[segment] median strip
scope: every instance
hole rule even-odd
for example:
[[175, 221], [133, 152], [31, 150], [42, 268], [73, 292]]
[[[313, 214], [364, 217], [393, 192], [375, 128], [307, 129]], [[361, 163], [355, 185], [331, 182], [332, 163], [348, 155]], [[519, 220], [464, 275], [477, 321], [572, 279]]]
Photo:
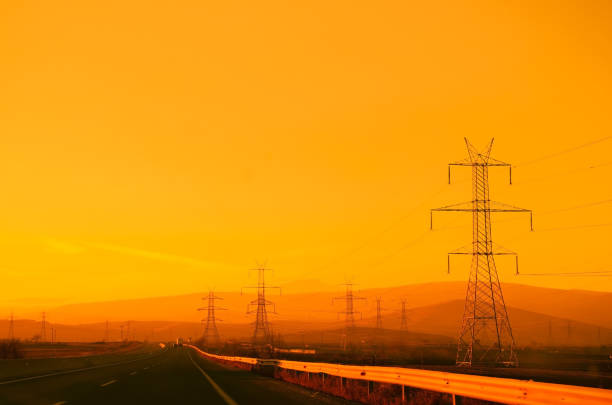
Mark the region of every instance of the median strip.
[[228, 394], [223, 391], [205, 371], [194, 361], [190, 353], [187, 354], [189, 358], [194, 365], [202, 374], [208, 381], [215, 390], [222, 398], [226, 403], [228, 405], [238, 405]]

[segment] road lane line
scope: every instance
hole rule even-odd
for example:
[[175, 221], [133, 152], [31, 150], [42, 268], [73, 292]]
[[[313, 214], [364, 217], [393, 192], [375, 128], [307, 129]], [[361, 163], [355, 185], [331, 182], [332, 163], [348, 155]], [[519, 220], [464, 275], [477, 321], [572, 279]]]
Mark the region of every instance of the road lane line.
[[63, 405], [67, 403], [67, 401], [60, 401], [53, 404], [54, 405]]
[[208, 381], [215, 390], [222, 398], [226, 403], [228, 405], [239, 405], [234, 400], [217, 385], [214, 381], [192, 358], [190, 353], [187, 354], [189, 358], [194, 365], [202, 374]]
[[100, 387], [105, 387], [112, 384], [118, 382], [116, 381], [118, 380], [115, 379], [111, 380], [105, 383], [100, 385]]
[[133, 375], [137, 374], [137, 371], [134, 371], [129, 374], [129, 375]]
[[[0, 382], [0, 385], [5, 385], [27, 381], [39, 379], [48, 377], [57, 376], [75, 373], [79, 372], [109, 367], [141, 361], [150, 359], [151, 355], [143, 358], [134, 359], [122, 362], [118, 362], [83, 368], [69, 370], [41, 375], [28, 377], [20, 378], [14, 380], [4, 381]], [[151, 357], [159, 356], [167, 351], [167, 348], [166, 350]]]

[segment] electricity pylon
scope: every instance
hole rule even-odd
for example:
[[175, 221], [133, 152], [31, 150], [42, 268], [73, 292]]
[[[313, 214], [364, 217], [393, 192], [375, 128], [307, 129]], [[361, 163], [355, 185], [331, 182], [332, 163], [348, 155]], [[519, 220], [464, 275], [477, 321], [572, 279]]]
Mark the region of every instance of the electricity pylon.
[[[216, 307], [215, 300], [222, 300], [222, 298], [215, 296], [214, 291], [209, 291], [208, 297], [202, 298], [204, 300], [208, 300], [208, 306], [196, 309], [199, 311], [207, 311], [206, 323], [203, 335], [204, 344], [209, 345], [213, 344], [218, 345], [220, 342], [220, 338], [216, 323], [217, 320], [221, 321], [221, 319], [216, 319], [215, 312], [217, 310], [227, 310], [224, 308]], [[204, 320], [202, 318], [202, 323]]]
[[383, 325], [382, 324], [381, 303], [381, 298], [379, 297], [377, 297], [376, 302], [376, 309], [377, 313], [376, 318], [376, 328], [378, 329], [382, 329]]
[[46, 313], [42, 311], [41, 333], [40, 336], [40, 341], [42, 342], [46, 341]]
[[[273, 343], [273, 336], [268, 319], [268, 313], [276, 314], [276, 309], [274, 303], [266, 299], [266, 290], [273, 289], [278, 289], [280, 294], [280, 287], [265, 286], [265, 272], [271, 270], [262, 266], [252, 270], [258, 272], [258, 282], [257, 286], [245, 287], [242, 288], [241, 292], [246, 289], [256, 289], [257, 293], [257, 298], [249, 303], [247, 307], [247, 314], [256, 313], [256, 317], [252, 339], [254, 345], [264, 345]], [[267, 308], [269, 306], [273, 307], [270, 313]]]
[[10, 340], [14, 340], [14, 317], [12, 311], [11, 313], [9, 322], [8, 339]]
[[458, 350], [456, 360], [456, 365], [469, 367], [474, 363], [493, 363], [505, 366], [518, 366], [518, 361], [514, 348], [515, 344], [493, 255], [515, 255], [516, 270], [518, 274], [518, 255], [493, 243], [491, 236], [491, 212], [519, 212], [530, 213], [531, 227], [533, 231], [532, 211], [489, 200], [488, 167], [509, 167], [510, 183], [512, 185], [511, 165], [490, 157], [493, 139], [484, 151], [480, 152], [465, 138], [469, 155], [467, 159], [449, 164], [448, 177], [450, 185], [450, 166], [466, 166], [472, 168], [472, 201], [447, 206], [430, 210], [433, 228], [433, 211], [472, 212], [473, 241], [471, 245], [449, 253], [448, 260], [448, 271], [450, 272], [450, 254], [472, 255], [472, 262], [465, 303], [463, 319], [458, 341]]
[[354, 284], [348, 282], [343, 284], [346, 288], [346, 292], [344, 297], [336, 297], [332, 299], [332, 305], [337, 300], [345, 300], [345, 310], [338, 312], [338, 316], [344, 315], [345, 321], [345, 327], [342, 342], [343, 349], [346, 350], [347, 345], [351, 342], [351, 336], [355, 326], [355, 314], [359, 313], [361, 317], [362, 316], [360, 312], [356, 312], [354, 308], [354, 300], [365, 300], [365, 298], [355, 296], [353, 292], [352, 288]]
[[406, 301], [404, 298], [401, 302], [402, 306], [401, 313], [401, 319], [400, 330], [405, 331], [408, 329], [407, 324], [407, 318], [406, 305]]

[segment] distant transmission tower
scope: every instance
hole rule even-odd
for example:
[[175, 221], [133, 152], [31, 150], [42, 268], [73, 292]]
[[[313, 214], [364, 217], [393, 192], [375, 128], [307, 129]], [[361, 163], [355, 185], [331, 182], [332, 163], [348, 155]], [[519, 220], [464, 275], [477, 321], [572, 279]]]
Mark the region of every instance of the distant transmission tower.
[[10, 340], [14, 340], [14, 317], [12, 311], [11, 313], [9, 321], [8, 339]]
[[379, 296], [376, 300], [376, 308], [377, 312], [376, 321], [376, 328], [378, 329], [382, 329], [383, 327], [382, 323], [381, 304], [381, 299]]
[[355, 296], [353, 292], [353, 283], [346, 282], [348, 283], [343, 284], [346, 288], [346, 292], [344, 297], [336, 297], [332, 299], [332, 304], [337, 300], [341, 300], [345, 301], [345, 310], [338, 312], [338, 315], [344, 315], [345, 321], [345, 327], [342, 342], [343, 349], [346, 350], [347, 345], [351, 342], [351, 336], [353, 332], [355, 325], [355, 314], [359, 313], [361, 317], [361, 312], [356, 312], [354, 308], [354, 300], [365, 300], [365, 298]]
[[401, 321], [400, 328], [402, 331], [406, 331], [408, 329], [407, 324], [407, 318], [406, 305], [406, 301], [404, 298], [401, 302], [402, 306], [401, 313]]
[[41, 333], [40, 336], [40, 341], [42, 342], [46, 341], [46, 313], [42, 311]]
[[258, 272], [258, 282], [257, 286], [247, 287], [243, 287], [243, 289], [256, 289], [257, 293], [257, 298], [249, 303], [247, 309], [247, 313], [250, 314], [254, 312], [256, 313], [256, 320], [254, 326], [254, 331], [252, 339], [254, 345], [258, 345], [273, 344], [273, 337], [268, 319], [268, 306], [272, 306], [272, 313], [276, 313], [275, 304], [272, 302], [266, 299], [266, 290], [273, 289], [278, 289], [280, 293], [280, 287], [271, 287], [265, 285], [265, 272], [271, 270], [262, 266], [252, 270]]
[[[215, 296], [214, 291], [209, 291], [208, 298], [201, 298], [204, 300], [208, 299], [208, 306], [196, 309], [199, 311], [207, 311], [207, 315], [205, 327], [203, 335], [204, 343], [208, 345], [214, 344], [218, 345], [220, 342], [220, 338], [218, 330], [216, 325], [216, 321], [215, 310], [226, 310], [226, 308], [220, 308], [215, 306], [215, 300], [222, 300], [222, 298]], [[204, 321], [202, 318], [202, 322]], [[220, 319], [217, 320], [221, 321]]]
[[450, 272], [450, 254], [472, 255], [472, 263], [466, 297], [463, 320], [459, 337], [456, 364], [460, 366], [470, 366], [474, 363], [494, 363], [506, 366], [518, 366], [518, 361], [514, 348], [515, 344], [494, 260], [494, 255], [514, 255], [516, 259], [516, 270], [518, 274], [518, 257], [516, 253], [502, 248], [492, 242], [491, 233], [491, 212], [530, 212], [532, 230], [533, 228], [532, 211], [489, 200], [489, 191], [488, 170], [490, 166], [508, 167], [510, 171], [510, 184], [512, 184], [511, 165], [490, 157], [493, 139], [483, 153], [477, 151], [466, 138], [465, 140], [469, 155], [467, 159], [449, 164], [449, 184], [451, 166], [465, 166], [472, 167], [473, 201], [432, 209], [431, 217], [433, 227], [433, 211], [471, 212], [473, 221], [473, 241], [471, 245], [450, 253], [448, 257], [448, 268]]

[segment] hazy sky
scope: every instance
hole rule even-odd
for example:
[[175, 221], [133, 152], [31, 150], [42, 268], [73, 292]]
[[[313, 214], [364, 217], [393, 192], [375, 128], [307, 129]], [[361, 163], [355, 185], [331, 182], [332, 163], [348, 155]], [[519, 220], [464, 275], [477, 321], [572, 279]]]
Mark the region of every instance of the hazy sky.
[[[470, 215], [440, 214], [429, 232], [429, 208], [471, 199], [470, 172], [457, 168], [454, 185], [447, 185], [447, 163], [466, 157], [463, 136], [480, 146], [495, 136], [494, 157], [515, 164], [513, 186], [509, 186], [505, 169], [491, 172], [491, 198], [534, 210], [536, 232], [530, 234], [528, 216], [496, 214], [493, 230], [494, 241], [519, 253], [522, 273], [611, 270], [612, 180], [611, 132], [612, 8], [607, 1], [360, 2], [58, 1], [4, 1], [0, 7], [0, 269], [3, 300], [51, 298], [76, 301], [177, 294], [214, 288], [235, 289], [253, 282], [247, 270], [266, 260], [277, 283], [310, 278], [336, 285], [349, 276], [363, 288], [420, 282], [467, 279], [469, 259], [456, 259], [450, 276], [446, 274], [446, 252], [471, 242]], [[497, 261], [502, 280], [563, 288], [582, 288], [612, 291], [612, 277], [515, 277], [511, 258]], [[575, 149], [596, 139], [601, 142]]]

